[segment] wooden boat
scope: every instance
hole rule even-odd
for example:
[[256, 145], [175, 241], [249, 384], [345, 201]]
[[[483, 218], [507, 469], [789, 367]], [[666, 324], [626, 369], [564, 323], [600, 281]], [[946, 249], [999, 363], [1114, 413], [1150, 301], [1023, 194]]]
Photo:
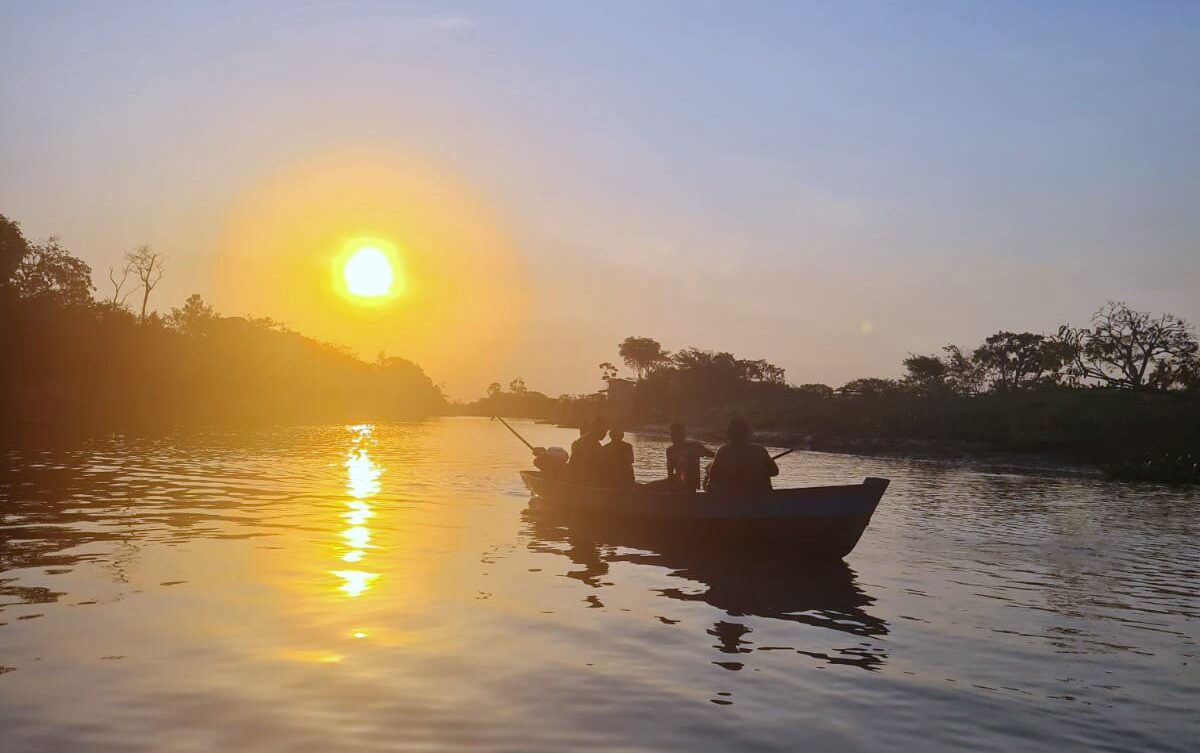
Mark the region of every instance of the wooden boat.
[[708, 545], [719, 548], [772, 546], [785, 548], [791, 555], [816, 558], [843, 558], [854, 548], [866, 528], [890, 480], [872, 477], [854, 485], [775, 489], [753, 497], [735, 498], [713, 493], [662, 492], [638, 486], [626, 489], [608, 489], [575, 485], [546, 477], [541, 471], [521, 471], [522, 480], [533, 495], [530, 507], [573, 523], [608, 531], [624, 529], [692, 542], [702, 540]]

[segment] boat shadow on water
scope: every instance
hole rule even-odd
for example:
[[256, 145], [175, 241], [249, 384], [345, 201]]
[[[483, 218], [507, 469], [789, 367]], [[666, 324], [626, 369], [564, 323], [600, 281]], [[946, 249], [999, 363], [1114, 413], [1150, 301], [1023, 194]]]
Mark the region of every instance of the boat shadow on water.
[[[677, 601], [705, 603], [724, 614], [706, 632], [717, 640], [713, 647], [729, 659], [713, 663], [733, 671], [744, 668], [736, 656], [759, 651], [791, 650], [830, 665], [848, 665], [876, 671], [888, 660], [880, 639], [889, 634], [889, 623], [868, 610], [876, 601], [862, 587], [854, 570], [843, 561], [803, 561], [776, 547], [714, 548], [667, 535], [593, 526], [532, 507], [522, 512], [529, 550], [560, 555], [579, 567], [564, 574], [593, 588], [615, 585], [607, 580], [612, 566], [626, 563], [664, 569], [674, 579], [695, 583], [704, 590], [684, 583], [654, 590], [663, 597]], [[788, 622], [800, 627], [825, 629], [849, 636], [849, 644], [839, 638], [840, 648], [829, 648], [831, 635], [807, 631], [797, 637], [803, 646], [757, 645], [750, 635], [758, 628], [767, 629], [759, 620]], [[587, 597], [588, 606], [603, 606], [597, 595]]]

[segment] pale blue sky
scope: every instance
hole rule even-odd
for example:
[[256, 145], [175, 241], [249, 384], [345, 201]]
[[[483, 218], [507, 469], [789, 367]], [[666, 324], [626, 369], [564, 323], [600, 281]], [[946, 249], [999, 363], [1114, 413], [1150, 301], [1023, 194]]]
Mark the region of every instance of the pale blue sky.
[[[668, 348], [696, 345], [779, 362], [794, 383], [895, 375], [906, 352], [973, 344], [1000, 328], [1050, 330], [1063, 321], [1081, 323], [1108, 298], [1200, 319], [1200, 4], [1156, 2], [634, 3], [102, 3], [9, 2], [0, 6], [0, 209], [37, 238], [53, 233], [100, 270], [133, 245], [149, 241], [172, 255], [161, 303], [174, 306], [190, 292], [212, 293], [214, 243], [227, 206], [248, 182], [333, 145], [364, 145], [420, 155], [456, 171], [507, 220], [530, 289], [532, 327], [494, 367], [495, 379], [518, 377], [551, 393], [595, 388], [598, 364], [627, 333], [658, 337]], [[483, 390], [478, 376], [461, 379], [427, 366], [460, 397]]]

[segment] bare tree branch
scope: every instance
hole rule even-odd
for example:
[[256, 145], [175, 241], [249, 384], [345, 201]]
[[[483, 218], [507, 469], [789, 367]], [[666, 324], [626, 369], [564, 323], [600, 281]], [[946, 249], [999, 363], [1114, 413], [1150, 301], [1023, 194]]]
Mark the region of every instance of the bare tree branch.
[[138, 289], [137, 285], [122, 294], [122, 290], [132, 270], [130, 263], [127, 262], [122, 270], [122, 275], [120, 279], [116, 279], [114, 269], [110, 266], [109, 273], [109, 277], [114, 289], [111, 297], [107, 303], [114, 308], [123, 307], [128, 297]]
[[134, 271], [141, 283], [143, 295], [139, 319], [144, 322], [150, 294], [165, 275], [165, 257], [147, 245], [143, 245], [134, 251], [127, 253], [125, 257], [128, 267]]

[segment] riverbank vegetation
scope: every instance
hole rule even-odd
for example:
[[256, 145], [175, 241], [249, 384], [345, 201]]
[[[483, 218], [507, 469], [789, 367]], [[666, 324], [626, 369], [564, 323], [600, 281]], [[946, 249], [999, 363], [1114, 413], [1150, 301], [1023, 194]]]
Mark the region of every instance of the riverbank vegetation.
[[[1194, 328], [1176, 317], [1136, 311], [1117, 301], [1098, 309], [1087, 327], [1064, 325], [1049, 333], [999, 331], [972, 349], [948, 344], [940, 353], [908, 355], [899, 378], [859, 378], [838, 387], [814, 383], [790, 384], [783, 369], [765, 361], [742, 359], [730, 353], [687, 348], [671, 353], [651, 338], [630, 337], [618, 346], [618, 355], [632, 374], [633, 397], [629, 414], [621, 419], [632, 426], [683, 420], [699, 429], [719, 427], [733, 415], [742, 415], [781, 444], [805, 443], [815, 448], [858, 452], [960, 454], [987, 452], [1029, 452], [1067, 461], [1101, 464], [1117, 477], [1200, 484], [1200, 362]], [[570, 422], [581, 414], [581, 406], [602, 409], [596, 396], [562, 396], [555, 401], [516, 382], [520, 389], [496, 389], [466, 409]], [[607, 362], [600, 365], [603, 380], [619, 380], [619, 369]]]
[[[145, 246], [130, 253], [107, 275], [112, 289], [97, 298], [90, 267], [52, 238], [40, 243], [28, 243], [17, 224], [0, 216], [0, 410], [0, 440], [49, 439], [119, 431], [155, 431], [169, 428], [414, 418], [442, 412], [446, 404], [441, 392], [414, 362], [382, 356], [373, 362], [361, 361], [346, 349], [306, 337], [268, 319], [221, 316], [196, 294], [164, 316], [149, 309], [150, 298], [167, 269], [163, 255]], [[125, 303], [133, 296], [137, 312]]]

